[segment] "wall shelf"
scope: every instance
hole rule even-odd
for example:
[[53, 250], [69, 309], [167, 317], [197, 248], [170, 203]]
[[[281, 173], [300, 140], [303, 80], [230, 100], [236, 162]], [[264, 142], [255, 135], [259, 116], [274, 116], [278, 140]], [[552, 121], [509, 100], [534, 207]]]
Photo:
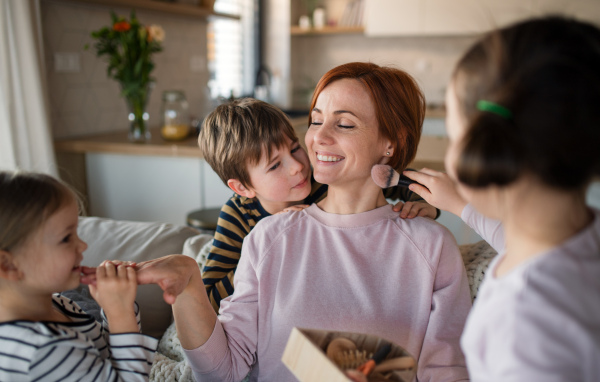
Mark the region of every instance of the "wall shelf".
[[291, 26], [290, 30], [291, 36], [321, 35], [340, 34], [360, 34], [364, 33], [364, 27], [360, 26], [354, 27], [331, 27], [329, 26], [321, 28], [313, 28], [305, 29], [298, 26]]
[[183, 3], [177, 3], [153, 0], [47, 0], [45, 1], [65, 2], [94, 5], [108, 7], [121, 7], [130, 8], [138, 10], [146, 10], [183, 16], [202, 18], [215, 17], [220, 17], [239, 20], [241, 18], [237, 15], [214, 12], [211, 5], [195, 5]]

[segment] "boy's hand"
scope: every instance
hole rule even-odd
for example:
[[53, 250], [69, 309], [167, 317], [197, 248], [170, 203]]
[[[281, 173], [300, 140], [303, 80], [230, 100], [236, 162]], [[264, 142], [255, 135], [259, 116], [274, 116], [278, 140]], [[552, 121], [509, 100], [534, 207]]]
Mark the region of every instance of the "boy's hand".
[[137, 264], [136, 268], [137, 272], [137, 280], [140, 285], [145, 284], [158, 284], [164, 292], [163, 297], [168, 304], [174, 304], [176, 299], [188, 286], [195, 273], [201, 281], [199, 265], [193, 258], [183, 255], [169, 255], [160, 258], [143, 262]]
[[116, 265], [110, 261], [105, 261], [96, 268], [96, 283], [89, 285], [91, 295], [104, 310], [112, 333], [138, 332], [139, 330], [135, 316], [134, 305], [137, 289], [137, 283], [136, 272], [133, 267], [122, 264]]
[[435, 220], [437, 213], [437, 209], [429, 204], [422, 202], [409, 202], [411, 201], [405, 203], [399, 202], [393, 206], [393, 210], [400, 213], [400, 217], [406, 219], [411, 219], [418, 216], [427, 217]]
[[460, 217], [463, 210], [467, 203], [459, 194], [454, 183], [450, 177], [445, 173], [425, 168], [418, 171], [404, 171], [404, 175], [416, 181], [421, 184], [410, 184], [409, 189], [419, 195], [432, 206], [444, 210], [448, 211]]
[[297, 205], [291, 206], [286, 208], [281, 211], [278, 212], [274, 215], [287, 212], [298, 211], [296, 212], [301, 211], [306, 208], [310, 206], [305, 204], [299, 204], [301, 205]]

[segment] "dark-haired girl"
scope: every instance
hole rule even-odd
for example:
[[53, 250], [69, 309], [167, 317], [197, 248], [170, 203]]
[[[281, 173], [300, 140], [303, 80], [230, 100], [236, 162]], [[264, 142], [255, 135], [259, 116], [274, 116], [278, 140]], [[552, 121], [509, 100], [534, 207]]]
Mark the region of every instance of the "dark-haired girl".
[[447, 92], [447, 126], [450, 144], [446, 158], [447, 175], [427, 169], [406, 175], [428, 187], [410, 186], [432, 205], [458, 215], [500, 252], [491, 265], [467, 322], [461, 341], [471, 379], [477, 381], [600, 381], [600, 217], [600, 212], [586, 205], [585, 194], [591, 181], [600, 171], [600, 30], [589, 24], [558, 17], [549, 17], [520, 23], [485, 36], [470, 49], [459, 62]]

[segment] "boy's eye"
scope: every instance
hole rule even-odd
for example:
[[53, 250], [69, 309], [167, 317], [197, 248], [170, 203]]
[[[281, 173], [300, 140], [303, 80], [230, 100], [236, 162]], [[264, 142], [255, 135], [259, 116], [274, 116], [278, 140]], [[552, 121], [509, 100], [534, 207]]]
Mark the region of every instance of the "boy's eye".
[[71, 238], [71, 234], [69, 234], [63, 238], [61, 242], [63, 243], [67, 243], [69, 242]]
[[280, 162], [275, 163], [272, 167], [270, 167], [268, 171], [272, 171], [276, 169], [280, 166]]
[[300, 148], [300, 146], [295, 146], [297, 147], [292, 148], [291, 153], [293, 153], [297, 152]]

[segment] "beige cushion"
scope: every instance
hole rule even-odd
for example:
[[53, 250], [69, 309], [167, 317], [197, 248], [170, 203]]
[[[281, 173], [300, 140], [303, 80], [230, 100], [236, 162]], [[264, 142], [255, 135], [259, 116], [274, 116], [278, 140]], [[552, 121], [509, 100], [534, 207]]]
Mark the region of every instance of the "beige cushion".
[[[96, 266], [105, 260], [124, 260], [140, 262], [171, 254], [182, 253], [185, 241], [198, 235], [205, 237], [200, 232], [190, 227], [159, 223], [122, 221], [93, 217], [81, 217], [79, 223], [78, 235], [88, 244], [88, 249], [83, 253], [84, 259], [82, 264], [88, 266]], [[170, 305], [166, 304], [162, 297], [162, 290], [156, 285], [145, 285], [138, 287], [136, 300], [140, 307], [142, 326], [142, 332], [159, 339], [172, 321], [172, 313]]]

